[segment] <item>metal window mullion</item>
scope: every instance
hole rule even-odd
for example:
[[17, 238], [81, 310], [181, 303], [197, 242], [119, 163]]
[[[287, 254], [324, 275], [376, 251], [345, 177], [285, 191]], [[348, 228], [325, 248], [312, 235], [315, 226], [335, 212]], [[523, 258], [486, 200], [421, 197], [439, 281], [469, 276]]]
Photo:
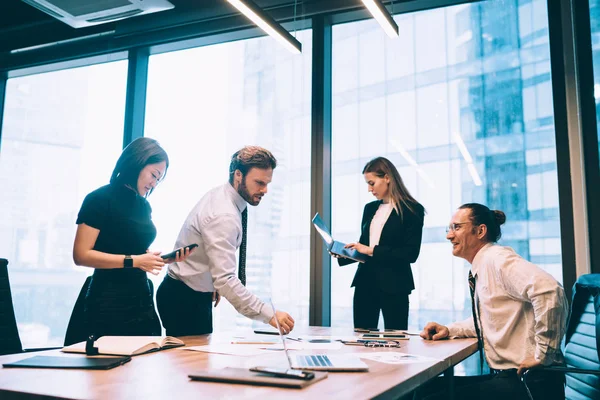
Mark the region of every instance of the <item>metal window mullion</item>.
[[2, 143], [3, 123], [3, 119], [5, 111], [5, 103], [7, 83], [7, 72], [0, 72], [0, 152], [1, 154]]
[[587, 202], [587, 229], [590, 257], [589, 272], [600, 273], [600, 206], [600, 167], [598, 149], [598, 135], [596, 109], [596, 103], [594, 95], [594, 73], [589, 0], [572, 1], [573, 13], [573, 21], [578, 21], [574, 25], [574, 38], [580, 108], [579, 108], [581, 123], [581, 144], [583, 156], [583, 166], [585, 185], [585, 194]]
[[583, 177], [581, 149], [581, 122], [579, 115], [578, 81], [570, 0], [547, 0], [553, 99], [559, 197], [561, 246], [563, 270], [563, 285], [569, 297], [573, 285], [578, 275], [589, 271], [589, 256], [587, 236], [587, 226], [585, 184]]
[[129, 53], [125, 111], [124, 126], [123, 147], [125, 147], [135, 139], [143, 136], [144, 130], [146, 98], [148, 71], [149, 49], [146, 47], [133, 49]]
[[[331, 226], [331, 153], [332, 129], [331, 115], [332, 83], [332, 46], [331, 25], [327, 17], [319, 16], [313, 18], [312, 25], [313, 29], [312, 72], [311, 136], [311, 216], [318, 212], [328, 226]], [[309, 324], [313, 326], [331, 326], [331, 259], [315, 229], [310, 228], [310, 291]]]

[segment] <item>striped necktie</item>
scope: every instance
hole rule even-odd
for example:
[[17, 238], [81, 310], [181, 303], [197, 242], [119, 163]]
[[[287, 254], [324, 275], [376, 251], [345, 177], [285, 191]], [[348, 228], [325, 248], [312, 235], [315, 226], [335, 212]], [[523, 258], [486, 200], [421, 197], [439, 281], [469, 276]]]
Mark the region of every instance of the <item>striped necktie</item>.
[[242, 236], [242, 240], [239, 251], [239, 267], [238, 276], [241, 282], [245, 287], [246, 283], [246, 255], [247, 233], [247, 206], [242, 213], [242, 229], [243, 233]]
[[483, 339], [480, 331], [478, 314], [476, 309], [475, 296], [475, 291], [476, 281], [471, 271], [469, 271], [468, 278], [471, 300], [473, 320], [478, 342], [478, 347], [480, 362], [480, 374], [483, 370]]

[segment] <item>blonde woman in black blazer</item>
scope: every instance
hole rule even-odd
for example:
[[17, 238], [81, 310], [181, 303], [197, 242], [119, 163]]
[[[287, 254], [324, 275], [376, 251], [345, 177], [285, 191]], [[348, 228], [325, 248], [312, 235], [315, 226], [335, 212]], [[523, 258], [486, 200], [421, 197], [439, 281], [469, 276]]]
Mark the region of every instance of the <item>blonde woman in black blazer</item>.
[[[410, 264], [416, 261], [420, 251], [425, 209], [410, 194], [394, 165], [387, 158], [379, 157], [368, 162], [362, 171], [369, 190], [377, 200], [365, 205], [361, 226], [361, 235], [358, 243], [350, 243], [345, 247], [354, 249], [371, 257], [366, 262], [360, 263], [352, 284], [355, 289], [353, 305], [354, 328], [377, 328], [380, 312], [383, 312], [385, 329], [408, 329], [409, 294], [415, 288]], [[338, 258], [338, 264], [342, 266], [355, 262], [349, 259]]]

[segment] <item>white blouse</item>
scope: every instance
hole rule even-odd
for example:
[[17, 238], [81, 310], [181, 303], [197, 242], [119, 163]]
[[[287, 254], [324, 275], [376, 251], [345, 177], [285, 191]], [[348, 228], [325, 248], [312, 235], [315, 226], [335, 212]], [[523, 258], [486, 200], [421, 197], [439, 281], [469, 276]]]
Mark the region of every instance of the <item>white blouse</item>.
[[381, 234], [382, 230], [390, 215], [393, 209], [392, 204], [390, 203], [382, 203], [379, 207], [374, 216], [371, 222], [370, 229], [370, 235], [369, 246], [372, 248], [379, 244]]

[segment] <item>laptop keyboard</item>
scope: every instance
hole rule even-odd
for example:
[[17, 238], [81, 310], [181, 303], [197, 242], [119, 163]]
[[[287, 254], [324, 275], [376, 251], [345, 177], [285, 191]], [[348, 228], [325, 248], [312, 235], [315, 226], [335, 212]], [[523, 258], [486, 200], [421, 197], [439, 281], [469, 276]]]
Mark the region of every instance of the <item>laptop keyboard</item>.
[[329, 367], [333, 366], [333, 365], [327, 356], [321, 355], [297, 355], [296, 357], [299, 367]]

